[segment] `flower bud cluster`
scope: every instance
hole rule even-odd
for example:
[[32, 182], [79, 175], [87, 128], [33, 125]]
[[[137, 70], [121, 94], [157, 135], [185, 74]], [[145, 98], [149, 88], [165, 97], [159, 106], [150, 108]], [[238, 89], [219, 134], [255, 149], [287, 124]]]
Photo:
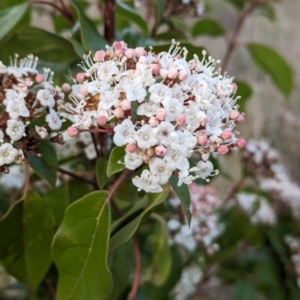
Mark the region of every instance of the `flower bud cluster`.
[[296, 275], [298, 288], [300, 288], [300, 239], [290, 236], [285, 236], [285, 241], [289, 248], [291, 255], [291, 260], [293, 264], [295, 275]]
[[[83, 72], [76, 75], [77, 85], [73, 86], [73, 90], [70, 96], [73, 104], [69, 103], [65, 105], [65, 116], [75, 123], [68, 131], [71, 137], [83, 130], [97, 128], [109, 132], [113, 127], [114, 134], [113, 141], [118, 146], [123, 146], [127, 149], [124, 161], [126, 168], [134, 170], [145, 164], [149, 165], [149, 169], [143, 171], [140, 177], [136, 176], [133, 180], [134, 185], [139, 189], [148, 192], [162, 192], [162, 185], [166, 184], [172, 174], [176, 174], [179, 179], [178, 185], [189, 184], [195, 179], [200, 177], [204, 179], [217, 173], [208, 159], [212, 152], [224, 155], [232, 148], [245, 146], [245, 140], [237, 138], [233, 129], [235, 124], [243, 122], [244, 116], [239, 112], [236, 103], [239, 97], [235, 97], [236, 85], [232, 82], [233, 78], [221, 75], [220, 70], [215, 71], [217, 61], [204, 53], [201, 61], [196, 54], [192, 60], [187, 60], [188, 50], [173, 41], [169, 51], [155, 54], [151, 47], [148, 52], [143, 47], [130, 48], [123, 42], [115, 42], [112, 47], [107, 47], [106, 51], [102, 50], [96, 52], [92, 60], [90, 54], [84, 57], [85, 61], [81, 64]], [[198, 152], [201, 158], [196, 167], [191, 168], [188, 160], [194, 152]]]
[[[13, 163], [22, 163], [25, 159], [23, 150], [27, 151], [36, 150], [40, 139], [46, 139], [51, 131], [58, 131], [62, 124], [55, 110], [56, 101], [64, 97], [59, 88], [55, 88], [52, 84], [53, 73], [49, 70], [45, 69], [42, 75], [36, 70], [38, 58], [30, 55], [18, 61], [18, 55], [15, 55], [14, 61], [11, 59], [10, 66], [5, 66], [0, 60], [0, 172], [9, 172], [8, 166]], [[40, 126], [31, 127], [30, 123], [38, 119]]]
[[[168, 221], [168, 225], [172, 238], [172, 242], [176, 244], [181, 245], [190, 251], [195, 250], [198, 244], [202, 244], [205, 248], [208, 254], [212, 254], [218, 250], [219, 246], [214, 241], [222, 232], [223, 226], [219, 223], [217, 213], [216, 211], [221, 204], [221, 200], [216, 195], [212, 188], [204, 186], [200, 186], [192, 182], [189, 186], [191, 197], [191, 208], [192, 218], [190, 227], [186, 224], [182, 225], [177, 215], [172, 215], [171, 219]], [[171, 205], [180, 206], [180, 200], [176, 198], [171, 200]]]

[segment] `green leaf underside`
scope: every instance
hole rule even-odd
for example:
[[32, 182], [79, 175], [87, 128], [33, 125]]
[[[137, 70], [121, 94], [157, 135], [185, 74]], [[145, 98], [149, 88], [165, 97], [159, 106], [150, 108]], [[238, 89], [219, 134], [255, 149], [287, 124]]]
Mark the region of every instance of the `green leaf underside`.
[[225, 32], [225, 31], [221, 25], [217, 22], [215, 20], [209, 19], [202, 19], [197, 22], [194, 25], [192, 29], [192, 36], [195, 37], [202, 35], [217, 36], [223, 35]]
[[125, 157], [125, 151], [124, 147], [115, 147], [111, 152], [108, 162], [107, 171], [107, 176], [109, 177], [116, 173], [121, 171], [125, 169], [125, 164], [123, 163], [119, 163], [119, 161], [123, 161], [124, 155]]
[[25, 3], [18, 5], [7, 8], [0, 11], [0, 40], [13, 28], [24, 15], [27, 10], [28, 6], [28, 3]]
[[163, 202], [167, 197], [169, 193], [169, 186], [165, 186], [163, 192], [158, 194], [157, 193], [153, 194], [149, 194], [144, 197], [141, 201], [145, 201], [144, 199], [146, 196], [149, 200], [148, 204], [149, 203], [148, 207], [144, 209], [142, 213], [133, 220], [123, 227], [112, 236], [110, 241], [109, 248], [109, 253], [112, 253], [114, 251], [126, 242], [131, 238], [138, 228], [144, 217], [154, 208]]
[[247, 48], [251, 55], [253, 60], [259, 68], [260, 68], [264, 71], [269, 74], [274, 83], [284, 94], [288, 96], [291, 92], [293, 88], [293, 72], [291, 68], [282, 56], [273, 49], [263, 45], [258, 44], [250, 43]]
[[29, 191], [25, 200], [21, 200], [16, 202], [4, 218], [0, 222], [0, 258], [3, 265], [9, 274], [15, 277], [20, 281], [29, 285], [32, 289], [36, 289], [44, 277], [52, 262], [50, 250], [52, 239], [54, 234], [55, 222], [53, 214], [51, 210], [45, 202], [33, 191]]
[[81, 32], [81, 39], [86, 51], [91, 51], [95, 52], [102, 49], [105, 49], [105, 47], [108, 43], [100, 34], [97, 29], [94, 23], [84, 14], [82, 9], [80, 9], [76, 0], [71, 0], [72, 4], [76, 11], [79, 19]]
[[57, 177], [58, 161], [56, 153], [54, 147], [51, 142], [46, 142], [42, 141], [39, 146], [38, 149], [38, 153], [39, 153], [43, 156], [41, 157], [37, 157], [26, 151], [26, 154], [30, 165], [35, 172], [44, 179], [53, 187], [55, 186]]
[[107, 198], [107, 192], [103, 191], [97, 191], [89, 194], [69, 206], [66, 211], [63, 221], [54, 238], [52, 252], [53, 258], [59, 271], [60, 277], [58, 285], [57, 300], [91, 300], [96, 299], [100, 300], [105, 299], [110, 292], [112, 287], [112, 282], [111, 275], [107, 266], [107, 259], [110, 224], [110, 207], [106, 200]]
[[186, 184], [182, 184], [180, 187], [177, 185], [178, 181], [178, 179], [176, 176], [172, 175], [170, 179], [170, 182], [173, 189], [176, 194], [180, 200], [182, 204], [185, 214], [187, 218], [188, 224], [190, 225], [191, 220], [190, 203], [190, 193], [187, 185]]
[[251, 96], [253, 92], [252, 88], [246, 83], [241, 81], [235, 81], [236, 85], [237, 83], [238, 89], [236, 95], [241, 96], [241, 99], [238, 100], [237, 103], [239, 106], [239, 111], [241, 112], [245, 112], [246, 108], [246, 103], [247, 101]]

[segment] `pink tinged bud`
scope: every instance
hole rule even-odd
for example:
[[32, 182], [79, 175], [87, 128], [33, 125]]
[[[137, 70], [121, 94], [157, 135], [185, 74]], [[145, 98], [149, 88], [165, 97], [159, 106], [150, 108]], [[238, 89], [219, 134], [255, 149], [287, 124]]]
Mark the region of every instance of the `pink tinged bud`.
[[97, 121], [98, 124], [101, 125], [101, 126], [106, 124], [107, 122], [107, 118], [104, 116], [98, 116]]
[[205, 126], [208, 120], [206, 117], [204, 118], [200, 121], [200, 125], [203, 126]]
[[231, 83], [231, 85], [233, 89], [233, 93], [235, 93], [237, 91], [238, 87], [236, 83]]
[[199, 145], [204, 146], [207, 142], [208, 139], [206, 135], [200, 135], [199, 137], [198, 135], [197, 141]]
[[222, 133], [221, 135], [222, 139], [227, 140], [231, 139], [232, 137], [232, 133], [229, 129], [225, 129]]
[[183, 80], [187, 79], [188, 75], [188, 73], [184, 70], [180, 70], [178, 74], [178, 76], [179, 80], [183, 81]]
[[220, 145], [217, 150], [217, 152], [221, 155], [226, 155], [224, 154], [228, 153], [229, 150], [227, 146], [225, 145]]
[[246, 144], [247, 143], [246, 140], [242, 139], [238, 139], [236, 145], [238, 148], [243, 148]]
[[236, 110], [232, 110], [229, 114], [229, 118], [233, 120], [237, 119], [239, 117], [240, 113]]
[[74, 137], [74, 136], [78, 135], [79, 131], [76, 127], [74, 127], [70, 126], [69, 128], [68, 126], [67, 132], [70, 137]]
[[171, 68], [169, 69], [167, 74], [168, 78], [173, 79], [177, 78], [178, 72], [175, 68]]
[[71, 88], [70, 84], [66, 83], [65, 82], [62, 86], [62, 90], [67, 93], [70, 92]]
[[238, 123], [239, 124], [244, 122], [245, 120], [244, 116], [241, 114], [240, 114], [236, 121], [236, 123]]
[[82, 85], [80, 87], [80, 91], [81, 95], [86, 96], [89, 94], [89, 93], [86, 86]]
[[149, 66], [152, 72], [152, 75], [157, 75], [159, 71], [159, 67], [158, 64], [150, 64]]
[[181, 114], [181, 116], [180, 114], [177, 118], [177, 124], [182, 125], [184, 125], [186, 122], [186, 116]]
[[168, 74], [168, 70], [164, 69], [160, 69], [159, 72], [159, 74], [163, 77], [161, 78], [166, 78]]
[[148, 122], [151, 127], [155, 127], [159, 125], [160, 122], [159, 121], [156, 117], [151, 117]]
[[42, 83], [40, 82], [44, 81], [44, 75], [40, 74], [38, 74], [35, 79], [38, 83]]
[[77, 81], [79, 82], [83, 82], [85, 78], [85, 75], [82, 73], [77, 73], [76, 78]]
[[123, 100], [120, 104], [121, 107], [124, 111], [132, 109], [131, 108], [131, 102], [127, 100]]
[[115, 117], [119, 118], [123, 118], [124, 116], [124, 111], [121, 107], [117, 107], [114, 111], [114, 113]]
[[135, 152], [136, 148], [137, 148], [136, 144], [127, 144], [126, 146], [126, 150], [131, 153]]
[[155, 148], [155, 154], [158, 156], [163, 156], [165, 155], [167, 151], [165, 147], [161, 145], [156, 147]]
[[28, 87], [32, 85], [33, 83], [31, 79], [30, 78], [26, 78], [25, 81], [26, 86], [28, 86]]
[[121, 42], [117, 41], [113, 43], [113, 46], [115, 50], [119, 50], [119, 51], [123, 49], [123, 46]]
[[161, 121], [165, 120], [166, 116], [166, 112], [165, 109], [160, 108], [159, 110], [158, 108], [156, 115], [157, 119]]
[[133, 49], [130, 48], [126, 50], [125, 55], [127, 58], [131, 59], [136, 56], [136, 51]]
[[98, 51], [95, 53], [94, 60], [100, 62], [101, 60], [102, 62], [105, 56], [105, 52], [103, 50], [99, 50], [101, 51]]
[[140, 57], [147, 54], [147, 53], [144, 49], [143, 47], [137, 47], [136, 49], [135, 47], [136, 56], [139, 57]]

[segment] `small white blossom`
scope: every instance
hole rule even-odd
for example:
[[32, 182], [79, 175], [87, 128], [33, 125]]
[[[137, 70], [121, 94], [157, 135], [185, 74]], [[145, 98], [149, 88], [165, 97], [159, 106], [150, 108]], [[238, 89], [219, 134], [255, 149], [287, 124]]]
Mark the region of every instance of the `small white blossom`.
[[9, 164], [13, 163], [16, 158], [18, 154], [18, 150], [13, 147], [10, 143], [5, 143], [0, 146], [0, 166], [2, 166], [5, 164]]
[[53, 130], [59, 130], [61, 128], [62, 124], [62, 122], [55, 111], [52, 109], [50, 109], [50, 113], [46, 116], [46, 122], [48, 122], [49, 127]]
[[133, 184], [137, 187], [139, 191], [142, 190], [143, 190], [147, 193], [158, 193], [163, 191], [162, 187], [159, 184], [159, 179], [157, 175], [153, 174], [151, 174], [148, 170], [144, 170], [139, 178], [138, 176], [137, 176], [132, 179]]
[[7, 121], [7, 126], [6, 131], [7, 135], [9, 135], [12, 141], [16, 141], [20, 140], [25, 132], [25, 127], [24, 122], [11, 119]]

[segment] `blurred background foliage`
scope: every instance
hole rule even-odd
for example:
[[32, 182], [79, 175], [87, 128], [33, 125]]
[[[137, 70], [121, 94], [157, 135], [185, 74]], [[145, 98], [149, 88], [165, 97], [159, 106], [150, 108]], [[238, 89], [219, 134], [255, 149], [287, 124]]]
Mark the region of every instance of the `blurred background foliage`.
[[[188, 48], [191, 53], [201, 54], [203, 48], [216, 58], [220, 58], [222, 69], [235, 77], [241, 99], [238, 104], [246, 114], [246, 123], [240, 128], [244, 135], [254, 138], [268, 137], [270, 143], [279, 149], [293, 179], [296, 183], [300, 181], [299, 160], [299, 111], [299, 49], [296, 45], [298, 31], [293, 22], [299, 23], [298, 16], [300, 2], [289, 0], [276, 1], [268, 0], [213, 0], [209, 1], [183, 0], [152, 0], [116, 1], [114, 15], [107, 8], [115, 1], [37, 0], [0, 0], [0, 60], [8, 64], [10, 57], [17, 53], [22, 56], [32, 53], [40, 58], [41, 66], [53, 69], [57, 86], [67, 82], [71, 83], [84, 53], [101, 49], [115, 40], [123, 40], [131, 47], [152, 45], [155, 51], [168, 50], [171, 39], [175, 39]], [[220, 218], [226, 228], [217, 240], [220, 250], [210, 256], [200, 247], [191, 253], [182, 255], [182, 249], [168, 246], [165, 219], [170, 214], [167, 204], [158, 206], [157, 216], [145, 221], [138, 231], [142, 257], [142, 279], [136, 300], [156, 299], [175, 299], [174, 288], [186, 268], [193, 263], [201, 269], [201, 278], [192, 294], [185, 299], [202, 300], [217, 299], [250, 300], [259, 299], [300, 300], [300, 291], [290, 257], [290, 251], [283, 239], [288, 234], [299, 237], [299, 226], [290, 211], [278, 216], [276, 225], [272, 226], [251, 223], [249, 219], [238, 207], [232, 206], [221, 211]], [[239, 154], [233, 153], [229, 159], [217, 159], [216, 163], [221, 171], [221, 175], [209, 184], [217, 190], [220, 198], [225, 201], [235, 196], [236, 192], [248, 190], [244, 178], [254, 181], [256, 174], [249, 174]], [[10, 277], [0, 268], [0, 299], [54, 299], [53, 286], [57, 279], [57, 269], [52, 265], [45, 279], [36, 291]], [[110, 300], [125, 299], [131, 285], [133, 264], [132, 242], [128, 241], [110, 257], [110, 265], [116, 284]], [[91, 190], [88, 185], [74, 181], [44, 194], [44, 200], [54, 209], [57, 225], [61, 221], [63, 212], [67, 205]], [[10, 205], [9, 199], [17, 198], [18, 191], [9, 191], [0, 188], [0, 213], [4, 215]], [[139, 196], [130, 194], [132, 202], [125, 201], [122, 189], [115, 197], [122, 209], [129, 209]], [[94, 166], [79, 155], [73, 162], [74, 166], [79, 162], [87, 171]], [[54, 202], [58, 195], [64, 195], [65, 202], [58, 208]], [[250, 192], [259, 195], [263, 192], [254, 184]], [[273, 195], [264, 194], [270, 203], [274, 203]]]

